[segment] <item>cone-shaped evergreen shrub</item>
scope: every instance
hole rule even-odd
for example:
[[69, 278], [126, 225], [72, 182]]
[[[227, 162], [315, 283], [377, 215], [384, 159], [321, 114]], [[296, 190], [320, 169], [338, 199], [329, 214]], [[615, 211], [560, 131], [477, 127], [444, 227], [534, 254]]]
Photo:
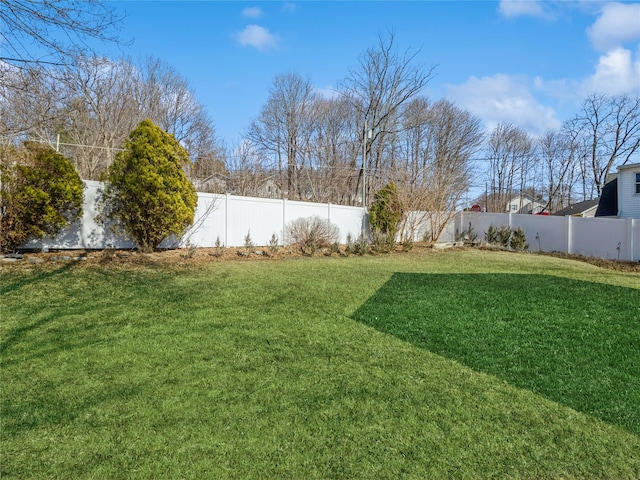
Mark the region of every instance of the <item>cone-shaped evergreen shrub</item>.
[[403, 217], [403, 209], [395, 184], [391, 182], [374, 194], [374, 201], [370, 208], [369, 217], [369, 222], [372, 228], [374, 240], [378, 250], [382, 252], [391, 250], [395, 244], [395, 238], [401, 221]]
[[124, 145], [124, 151], [117, 154], [114, 161], [107, 170], [107, 182], [103, 203], [103, 217], [113, 220], [122, 231], [133, 239], [140, 251], [152, 251], [166, 238], [171, 235], [181, 236], [192, 223], [197, 202], [197, 195], [194, 187], [185, 174], [183, 168], [189, 161], [188, 153], [178, 142], [173, 135], [168, 134], [147, 119], [141, 122], [137, 128], [133, 130]]
[[22, 148], [4, 146], [0, 152], [0, 251], [10, 252], [23, 245], [30, 239], [39, 239], [45, 236], [54, 236], [77, 219], [82, 214], [83, 196], [83, 183], [73, 165], [64, 157], [50, 147], [26, 141]]

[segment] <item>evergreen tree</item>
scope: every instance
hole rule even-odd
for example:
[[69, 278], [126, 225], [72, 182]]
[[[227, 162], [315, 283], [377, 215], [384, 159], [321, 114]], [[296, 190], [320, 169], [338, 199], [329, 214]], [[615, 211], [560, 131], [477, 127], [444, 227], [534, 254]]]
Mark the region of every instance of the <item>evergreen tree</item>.
[[83, 183], [72, 164], [64, 157], [51, 148], [32, 142], [26, 142], [21, 149], [8, 146], [2, 147], [0, 154], [0, 251], [10, 252], [23, 245], [30, 239], [39, 239], [45, 236], [55, 236], [63, 229], [79, 218], [82, 212], [83, 196]]
[[142, 121], [131, 133], [124, 145], [124, 151], [118, 153], [107, 171], [107, 182], [103, 204], [103, 216], [115, 221], [118, 227], [134, 240], [139, 250], [147, 252], [156, 248], [166, 238], [171, 235], [181, 236], [192, 223], [197, 202], [197, 195], [194, 187], [186, 176], [183, 169], [189, 162], [188, 154], [175, 138], [155, 125], [150, 119]]
[[403, 209], [395, 184], [391, 182], [374, 194], [374, 201], [370, 208], [370, 224], [374, 232], [380, 233], [386, 235], [395, 236], [403, 216]]

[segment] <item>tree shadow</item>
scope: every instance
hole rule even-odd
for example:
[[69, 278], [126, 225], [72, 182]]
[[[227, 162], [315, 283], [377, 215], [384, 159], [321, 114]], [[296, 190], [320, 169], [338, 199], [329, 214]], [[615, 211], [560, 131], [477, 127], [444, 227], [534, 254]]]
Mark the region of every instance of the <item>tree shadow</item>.
[[421, 274], [397, 273], [352, 315], [355, 320], [479, 371], [494, 375], [518, 387], [527, 389], [580, 411], [640, 434], [640, 290], [543, 275], [489, 274]]
[[[15, 292], [31, 284], [41, 282], [61, 274], [68, 273], [80, 261], [71, 261], [56, 269], [49, 271], [43, 271], [36, 274], [25, 276], [0, 288], [0, 297], [9, 293]], [[0, 343], [0, 355], [3, 355], [8, 348], [30, 332], [40, 328], [57, 318], [55, 315], [48, 315], [41, 319], [32, 323], [24, 325], [14, 329], [7, 334]], [[6, 365], [6, 359], [3, 359], [3, 365]], [[25, 302], [28, 302], [28, 298], [25, 298]]]
[[31, 284], [40, 282], [55, 276], [66, 273], [73, 269], [81, 260], [73, 260], [67, 262], [58, 268], [48, 271], [41, 271], [35, 274], [24, 275], [20, 275], [22, 278], [13, 282], [8, 283], [4, 286], [0, 286], [0, 296], [16, 291]]

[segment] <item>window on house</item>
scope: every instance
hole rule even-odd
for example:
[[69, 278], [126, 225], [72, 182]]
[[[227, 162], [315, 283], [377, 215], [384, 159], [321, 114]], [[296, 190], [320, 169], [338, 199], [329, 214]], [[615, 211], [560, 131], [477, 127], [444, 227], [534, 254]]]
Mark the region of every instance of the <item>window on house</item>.
[[635, 190], [636, 194], [640, 194], [640, 173], [636, 173], [635, 176]]

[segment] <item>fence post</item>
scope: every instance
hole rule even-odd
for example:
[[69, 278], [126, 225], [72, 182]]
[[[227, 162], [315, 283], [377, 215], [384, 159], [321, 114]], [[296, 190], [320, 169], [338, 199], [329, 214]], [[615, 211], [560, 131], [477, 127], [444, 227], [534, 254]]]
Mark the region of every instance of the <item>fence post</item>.
[[222, 244], [226, 247], [229, 246], [228, 234], [229, 230], [229, 217], [228, 213], [229, 207], [229, 195], [227, 192], [224, 197], [225, 206], [224, 209], [224, 244]]
[[572, 253], [572, 248], [573, 244], [572, 237], [573, 232], [572, 231], [572, 216], [568, 215], [565, 218], [565, 226], [566, 244], [565, 253], [570, 254]]
[[629, 217], [626, 221], [626, 241], [629, 242], [625, 253], [626, 257], [624, 260], [629, 261], [634, 261], [634, 219]]
[[282, 227], [281, 231], [282, 245], [286, 245], [285, 235], [286, 231], [286, 225], [287, 221], [286, 214], [287, 199], [283, 197], [282, 202], [283, 202], [282, 219]]

